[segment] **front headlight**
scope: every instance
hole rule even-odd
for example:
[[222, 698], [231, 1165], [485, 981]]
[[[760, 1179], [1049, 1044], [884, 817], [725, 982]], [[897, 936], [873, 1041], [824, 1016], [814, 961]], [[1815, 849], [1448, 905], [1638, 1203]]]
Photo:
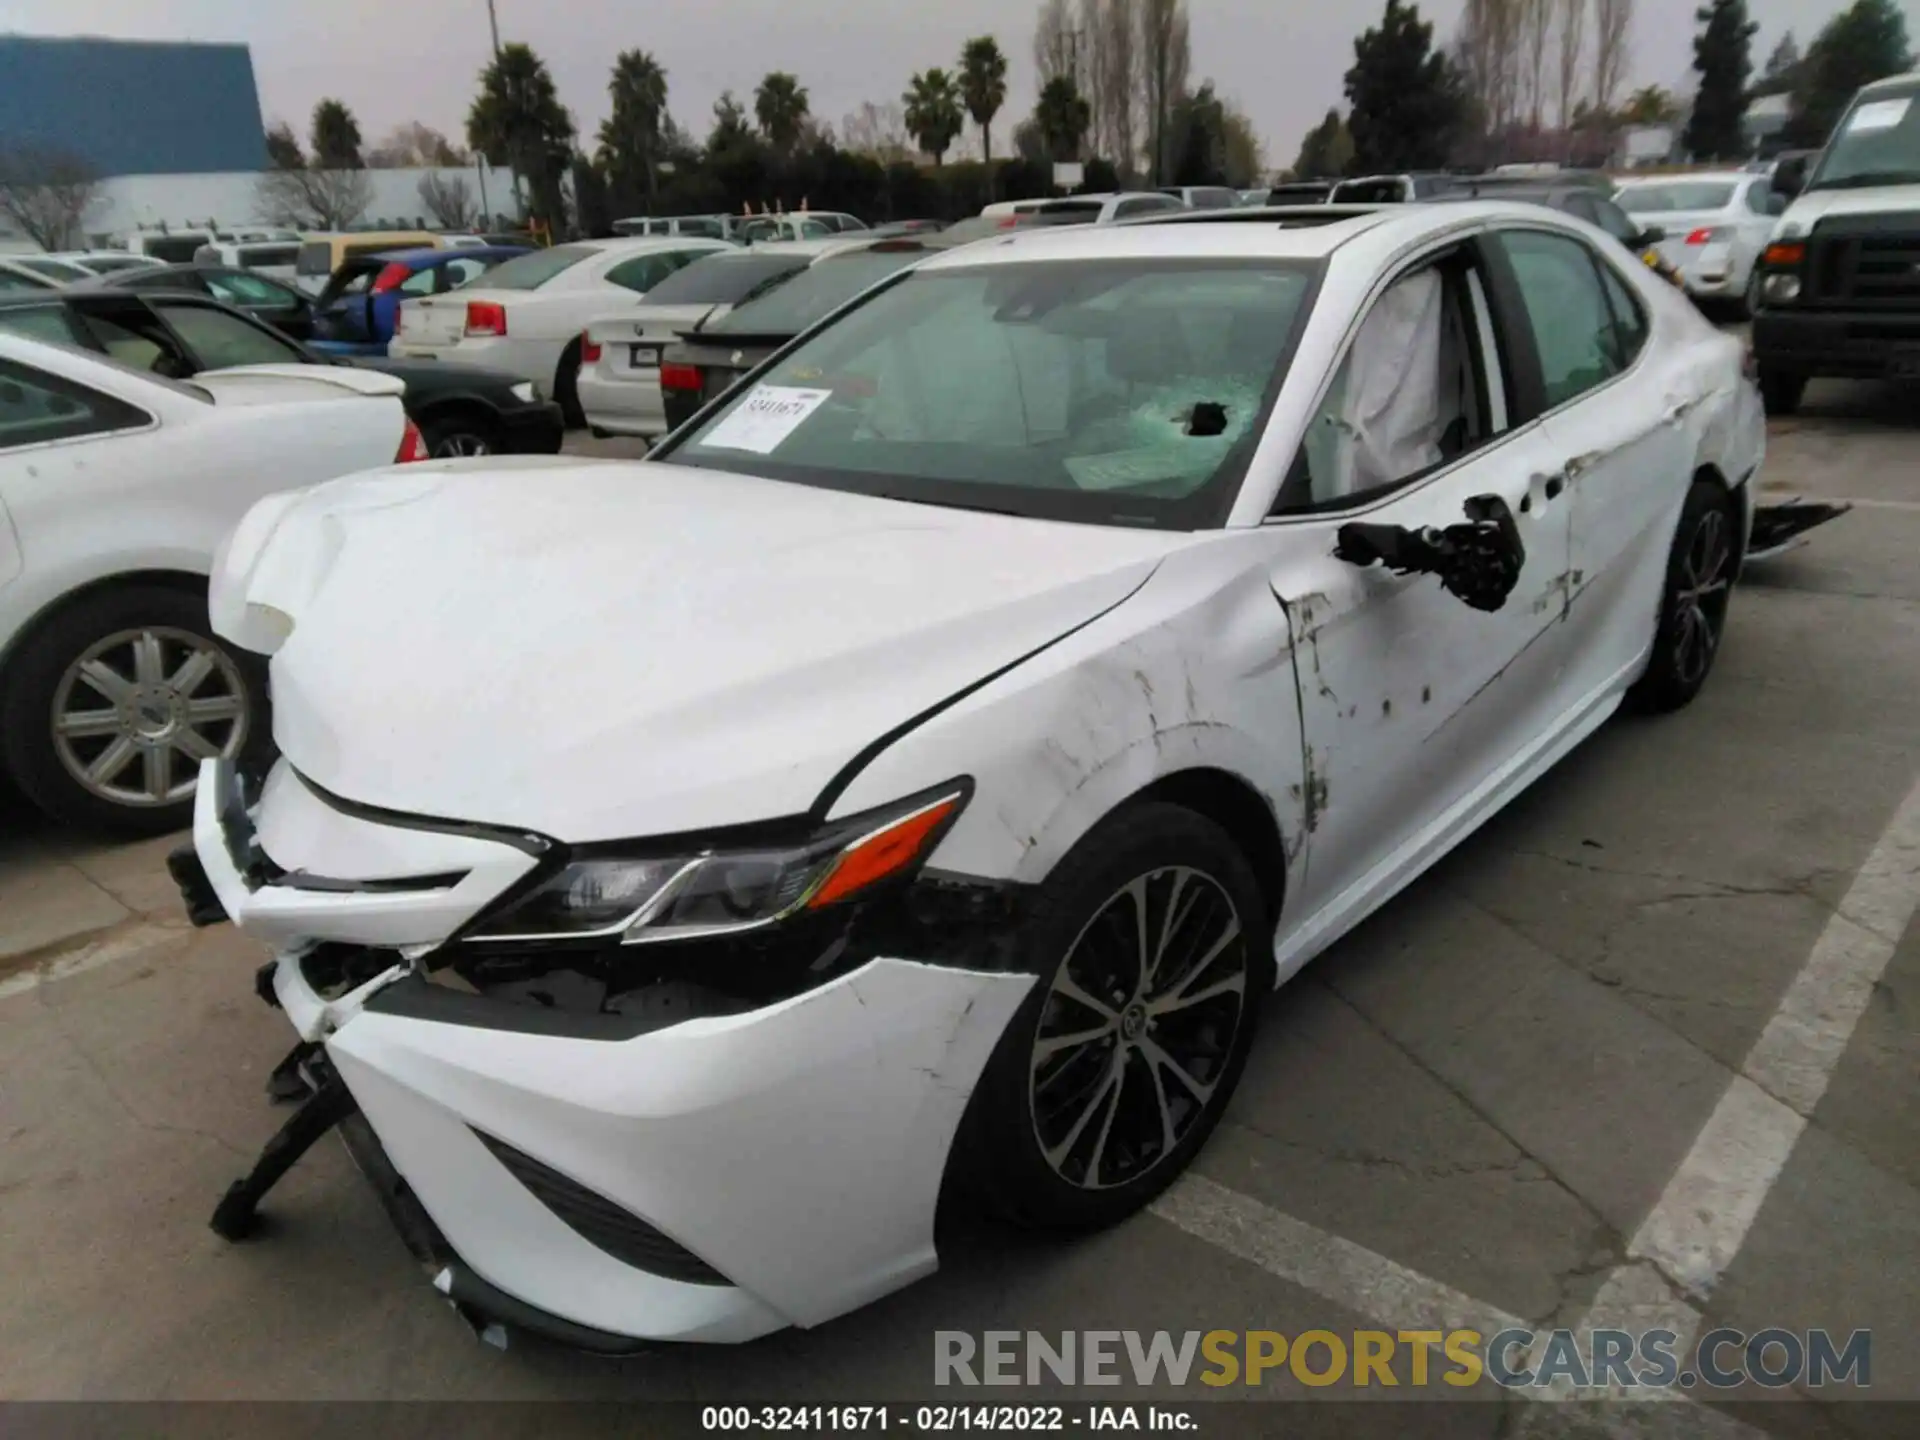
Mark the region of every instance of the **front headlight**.
[[1762, 296], [1767, 301], [1784, 304], [1791, 303], [1799, 298], [1803, 283], [1798, 275], [1790, 273], [1768, 274], [1762, 281]]
[[536, 387], [532, 381], [524, 381], [510, 386], [510, 393], [515, 399], [524, 404], [533, 402], [536, 397]]
[[807, 839], [790, 845], [686, 850], [649, 857], [584, 857], [574, 860], [498, 914], [484, 920], [465, 937], [472, 941], [519, 942], [617, 938], [623, 944], [711, 938], [769, 926], [803, 911], [816, 910], [868, 894], [879, 884], [909, 877], [949, 829], [970, 796], [970, 782], [961, 781], [894, 806], [828, 825]]

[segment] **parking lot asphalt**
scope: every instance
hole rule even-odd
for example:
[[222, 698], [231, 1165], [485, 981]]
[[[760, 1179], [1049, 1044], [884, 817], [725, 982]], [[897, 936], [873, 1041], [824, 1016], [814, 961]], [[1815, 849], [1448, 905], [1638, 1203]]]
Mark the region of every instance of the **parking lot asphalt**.
[[[1859, 502], [1802, 550], [1755, 568], [1738, 594], [1719, 670], [1699, 703], [1677, 717], [1620, 718], [1267, 1004], [1262, 1037], [1228, 1118], [1185, 1181], [1147, 1216], [1070, 1244], [954, 1221], [937, 1276], [837, 1322], [730, 1350], [685, 1348], [606, 1362], [530, 1344], [501, 1353], [479, 1345], [427, 1285], [340, 1148], [320, 1147], [272, 1195], [269, 1236], [229, 1247], [206, 1229], [212, 1204], [282, 1120], [261, 1089], [290, 1037], [250, 991], [260, 948], [229, 928], [189, 931], [160, 863], [170, 840], [115, 847], [60, 833], [0, 800], [0, 1398], [905, 1400], [932, 1397], [936, 1330], [1388, 1330], [1444, 1323], [1578, 1325], [1630, 1313], [1706, 1328], [1872, 1330], [1872, 1397], [1920, 1402], [1920, 932], [1911, 923], [1920, 874], [1920, 438], [1903, 397], [1871, 387], [1814, 386], [1803, 415], [1773, 426], [1768, 492]], [[1919, 1413], [1749, 1386], [1739, 1424], [1782, 1436], [1893, 1435]], [[1482, 1385], [1455, 1393], [1448, 1434], [1525, 1434], [1539, 1413]], [[1370, 1392], [1306, 1388], [1283, 1369], [1266, 1378], [1261, 1398], [1354, 1400]], [[1717, 1433], [1713, 1412], [1682, 1403], [1670, 1434]], [[581, 453], [638, 453], [624, 442], [577, 442]]]

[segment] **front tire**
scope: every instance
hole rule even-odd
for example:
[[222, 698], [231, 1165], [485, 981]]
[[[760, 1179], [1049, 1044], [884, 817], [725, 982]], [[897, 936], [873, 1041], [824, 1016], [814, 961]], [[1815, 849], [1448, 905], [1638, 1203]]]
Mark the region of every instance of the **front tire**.
[[969, 1105], [958, 1154], [962, 1181], [998, 1216], [1033, 1228], [1083, 1230], [1111, 1225], [1145, 1206], [1183, 1172], [1223, 1114], [1242, 1072], [1271, 975], [1270, 935], [1260, 888], [1245, 856], [1217, 824], [1183, 807], [1148, 802], [1121, 810], [1092, 831], [1043, 884], [1022, 926], [1017, 951], [1038, 980], [1003, 1035]]
[[264, 665], [213, 638], [204, 598], [164, 585], [138, 584], [100, 590], [64, 607], [26, 637], [9, 666], [0, 703], [0, 731], [6, 765], [24, 794], [51, 817], [67, 824], [131, 834], [157, 834], [184, 828], [191, 820], [196, 773], [201, 759], [222, 755], [252, 769], [271, 749]]
[[430, 416], [423, 428], [423, 441], [431, 458], [465, 458], [491, 455], [499, 452], [500, 444], [496, 426], [481, 414], [457, 411], [444, 415]]
[[1631, 694], [1640, 708], [1658, 713], [1672, 712], [1690, 704], [1704, 687], [1719, 652], [1725, 628], [1740, 542], [1738, 505], [1720, 485], [1706, 480], [1695, 480], [1688, 495], [1670, 553], [1655, 641], [1647, 669]]

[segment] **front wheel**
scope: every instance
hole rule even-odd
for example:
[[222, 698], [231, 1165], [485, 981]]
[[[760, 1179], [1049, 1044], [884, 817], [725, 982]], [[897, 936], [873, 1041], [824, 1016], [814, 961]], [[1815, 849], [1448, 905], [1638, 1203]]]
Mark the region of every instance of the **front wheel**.
[[8, 669], [0, 726], [6, 763], [20, 789], [48, 815], [71, 824], [145, 835], [179, 829], [190, 823], [199, 763], [214, 756], [252, 764], [271, 750], [263, 665], [213, 638], [204, 599], [166, 586], [131, 585], [95, 592], [59, 611], [24, 640]]
[[499, 442], [495, 426], [483, 417], [465, 412], [457, 412], [449, 415], [430, 418], [422, 428], [424, 443], [431, 458], [465, 458], [491, 455], [499, 450]]
[[1738, 508], [1731, 496], [1716, 483], [1697, 479], [1690, 489], [1670, 554], [1655, 641], [1647, 669], [1632, 694], [1643, 709], [1660, 712], [1677, 710], [1692, 702], [1704, 686], [1716, 660], [1724, 634], [1740, 541]]
[[1038, 979], [998, 1045], [969, 1105], [958, 1154], [962, 1179], [1000, 1216], [1036, 1228], [1089, 1229], [1112, 1224], [1146, 1205], [1186, 1168], [1224, 1112], [1247, 1058], [1264, 990], [1271, 984], [1270, 940], [1260, 888], [1244, 855], [1216, 824], [1182, 807], [1150, 802], [1123, 810], [1092, 831], [1044, 883], [1023, 926], [1018, 949]]

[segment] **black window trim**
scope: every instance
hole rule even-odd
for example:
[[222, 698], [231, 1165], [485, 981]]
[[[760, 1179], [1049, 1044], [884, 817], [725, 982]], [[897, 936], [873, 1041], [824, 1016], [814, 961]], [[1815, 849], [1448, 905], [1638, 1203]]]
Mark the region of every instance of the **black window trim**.
[[109, 413], [118, 411], [127, 421], [101, 429], [87, 429], [16, 444], [0, 439], [0, 454], [6, 456], [146, 432], [159, 428], [159, 416], [147, 407], [111, 394], [94, 386], [22, 362], [0, 357], [0, 381], [12, 377], [16, 382], [69, 395], [88, 405], [103, 404]]
[[[1502, 294], [1502, 277], [1495, 273], [1495, 261], [1505, 262], [1497, 247], [1487, 243], [1489, 230], [1455, 232], [1404, 258], [1368, 294], [1341, 338], [1336, 362], [1321, 379], [1308, 413], [1316, 418], [1364, 320], [1382, 295], [1401, 280], [1459, 257], [1479, 271], [1496, 340], [1501, 350], [1501, 365], [1508, 412], [1508, 428], [1480, 445], [1385, 486], [1319, 505], [1275, 510], [1305, 447], [1307, 435], [1302, 432], [1259, 525], [1263, 528], [1327, 522], [1369, 512], [1451, 475], [1457, 467], [1491, 454], [1538, 423], [1539, 361], [1523, 309], [1516, 332], [1512, 307], [1518, 298]], [[1475, 382], [1490, 416], [1488, 377], [1478, 327], [1469, 316], [1469, 338], [1477, 368]], [[1512, 284], [1510, 270], [1503, 279]]]

